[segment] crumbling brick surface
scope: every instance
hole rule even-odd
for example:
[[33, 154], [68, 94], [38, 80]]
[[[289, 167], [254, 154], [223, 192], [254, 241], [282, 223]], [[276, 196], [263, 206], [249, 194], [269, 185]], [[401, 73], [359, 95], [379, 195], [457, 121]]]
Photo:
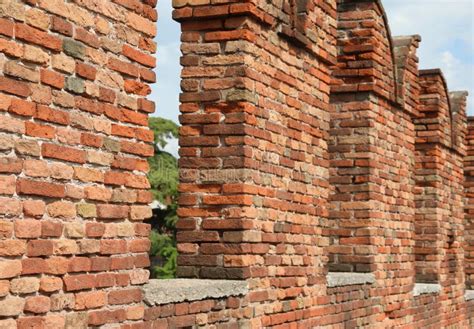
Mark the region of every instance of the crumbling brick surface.
[[[141, 222], [150, 216], [146, 158], [153, 154], [153, 135], [147, 127], [147, 116], [155, 111], [154, 103], [146, 98], [154, 81], [156, 0], [108, 0], [6, 0], [0, 8], [0, 327], [79, 328], [91, 327], [156, 328], [210, 327], [221, 328], [331, 328], [336, 327], [399, 328], [472, 327], [474, 300], [465, 301], [465, 286], [474, 287], [473, 216], [471, 207], [472, 125], [466, 126], [466, 93], [449, 91], [440, 70], [419, 71], [416, 53], [421, 37], [392, 37], [381, 1], [329, 0], [324, 1], [206, 0], [174, 0], [173, 16], [181, 25], [182, 72], [178, 244], [178, 275], [189, 278], [246, 280], [248, 294], [151, 306], [146, 303], [141, 287], [148, 281], [149, 226]], [[327, 271], [364, 272], [374, 281], [328, 285]], [[413, 295], [416, 282], [439, 284], [439, 291]]]

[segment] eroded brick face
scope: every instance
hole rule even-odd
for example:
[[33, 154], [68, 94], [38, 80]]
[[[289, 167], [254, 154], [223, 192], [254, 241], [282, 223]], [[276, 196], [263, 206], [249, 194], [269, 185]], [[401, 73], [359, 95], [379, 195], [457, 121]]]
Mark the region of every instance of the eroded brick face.
[[[148, 281], [149, 226], [141, 222], [151, 216], [147, 158], [153, 154], [153, 135], [147, 127], [147, 118], [155, 109], [154, 103], [146, 98], [154, 81], [156, 0], [7, 1], [0, 5], [0, 327], [84, 328], [88, 327], [157, 328], [209, 327], [224, 328], [307, 328], [358, 327], [385, 328], [470, 327], [474, 304], [464, 300], [465, 285], [474, 286], [473, 225], [471, 205], [472, 126], [466, 129], [466, 93], [449, 93], [441, 71], [418, 71], [419, 36], [391, 37], [380, 1], [293, 0], [289, 1], [175, 0], [173, 17], [181, 23], [182, 72], [178, 244], [178, 276], [199, 279], [234, 279], [247, 281], [250, 292], [244, 295], [148, 306], [141, 287]], [[371, 273], [375, 282], [338, 286], [328, 285], [328, 271]], [[414, 285], [421, 282], [441, 284], [440, 292], [414, 296]]]

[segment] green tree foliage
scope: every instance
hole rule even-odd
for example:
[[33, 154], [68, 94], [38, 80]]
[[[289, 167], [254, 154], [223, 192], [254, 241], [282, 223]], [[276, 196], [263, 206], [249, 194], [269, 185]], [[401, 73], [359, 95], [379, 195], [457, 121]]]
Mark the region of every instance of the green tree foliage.
[[149, 125], [150, 129], [154, 131], [154, 139], [155, 143], [158, 147], [163, 148], [167, 145], [167, 141], [171, 138], [178, 138], [179, 128], [177, 124], [170, 120], [162, 118], [156, 117], [150, 117], [149, 120]]
[[[178, 161], [173, 155], [163, 150], [169, 139], [178, 137], [178, 125], [172, 121], [166, 119], [155, 117], [149, 118], [149, 126], [154, 131], [155, 151], [155, 156], [148, 159], [150, 170], [148, 175], [154, 199], [166, 207], [163, 209], [155, 209], [152, 218], [150, 222], [152, 226], [150, 255], [152, 259], [152, 267], [151, 271], [152, 277], [159, 278], [170, 278], [175, 277], [177, 252], [176, 247], [176, 231], [175, 226], [177, 219], [177, 202], [178, 192], [177, 188], [178, 184]], [[158, 263], [153, 265], [154, 260]]]
[[176, 266], [177, 254], [175, 237], [165, 234], [159, 234], [157, 230], [152, 230], [150, 236], [151, 244], [150, 255], [158, 258], [162, 260], [161, 264], [152, 266], [151, 271], [151, 276], [155, 278], [160, 278], [165, 279], [170, 278], [174, 278], [176, 274]]

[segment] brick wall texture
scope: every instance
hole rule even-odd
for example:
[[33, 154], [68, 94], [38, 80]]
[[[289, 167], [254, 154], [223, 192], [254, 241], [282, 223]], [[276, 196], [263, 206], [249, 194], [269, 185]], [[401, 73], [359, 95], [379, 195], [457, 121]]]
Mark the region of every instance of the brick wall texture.
[[[178, 276], [191, 278], [247, 280], [248, 295], [148, 307], [141, 288], [149, 279], [149, 226], [142, 221], [151, 216], [147, 158], [153, 154], [153, 133], [147, 128], [147, 118], [156, 108], [147, 97], [155, 80], [156, 0], [0, 0], [0, 328], [189, 328], [468, 328], [474, 324], [474, 301], [465, 301], [465, 289], [474, 289], [474, 122], [466, 118], [466, 92], [449, 92], [441, 70], [418, 70], [417, 50], [421, 36], [392, 37], [381, 2], [376, 0], [279, 0], [173, 0], [173, 18], [181, 23], [182, 72], [178, 242]], [[376, 283], [327, 287], [327, 271], [373, 273]], [[413, 296], [414, 283], [440, 283], [441, 292]]]

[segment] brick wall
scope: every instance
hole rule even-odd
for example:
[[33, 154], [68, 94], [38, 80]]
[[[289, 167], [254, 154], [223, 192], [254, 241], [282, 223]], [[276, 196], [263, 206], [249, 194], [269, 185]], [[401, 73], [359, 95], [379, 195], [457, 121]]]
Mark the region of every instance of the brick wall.
[[155, 110], [153, 103], [145, 99], [155, 78], [153, 71], [155, 45], [152, 39], [156, 31], [154, 22], [157, 16], [153, 2], [115, 1], [13, 1], [7, 0], [0, 4], [0, 169], [0, 324], [5, 328], [19, 327], [80, 328], [142, 318], [144, 310], [140, 285], [148, 281], [149, 227], [140, 222], [151, 215], [147, 205], [151, 200], [146, 174], [148, 167], [145, 157], [153, 155], [153, 134], [147, 129], [147, 115]]
[[[470, 198], [472, 130], [466, 131], [465, 93], [450, 93], [439, 70], [418, 71], [417, 50], [421, 37], [392, 37], [381, 2], [373, 0], [279, 1], [175, 0], [173, 17], [181, 23], [182, 73], [178, 242], [180, 278], [244, 280], [249, 293], [153, 305], [141, 288], [148, 280], [149, 226], [140, 222], [150, 216], [146, 157], [153, 155], [153, 134], [147, 129], [147, 116], [154, 111], [154, 103], [146, 98], [154, 81], [156, 16], [154, 0], [73, 0], [13, 0], [0, 3], [0, 327], [82, 328], [87, 327], [155, 328], [213, 326], [220, 328], [305, 327], [467, 327], [473, 316], [474, 301], [465, 302], [465, 264], [468, 287], [472, 288], [474, 265], [470, 201], [463, 215], [464, 188]], [[439, 290], [414, 295], [417, 280], [434, 284]], [[331, 283], [331, 271], [338, 271], [343, 283]]]
[[474, 289], [474, 210], [473, 206], [474, 194], [474, 179], [473, 181], [474, 174], [473, 170], [474, 160], [474, 123], [471, 117], [468, 122], [468, 131], [466, 139], [466, 144], [467, 154], [464, 160], [464, 169], [466, 181], [465, 182], [466, 201], [465, 208], [465, 244], [464, 246], [466, 267], [465, 265], [466, 282], [468, 289]]

